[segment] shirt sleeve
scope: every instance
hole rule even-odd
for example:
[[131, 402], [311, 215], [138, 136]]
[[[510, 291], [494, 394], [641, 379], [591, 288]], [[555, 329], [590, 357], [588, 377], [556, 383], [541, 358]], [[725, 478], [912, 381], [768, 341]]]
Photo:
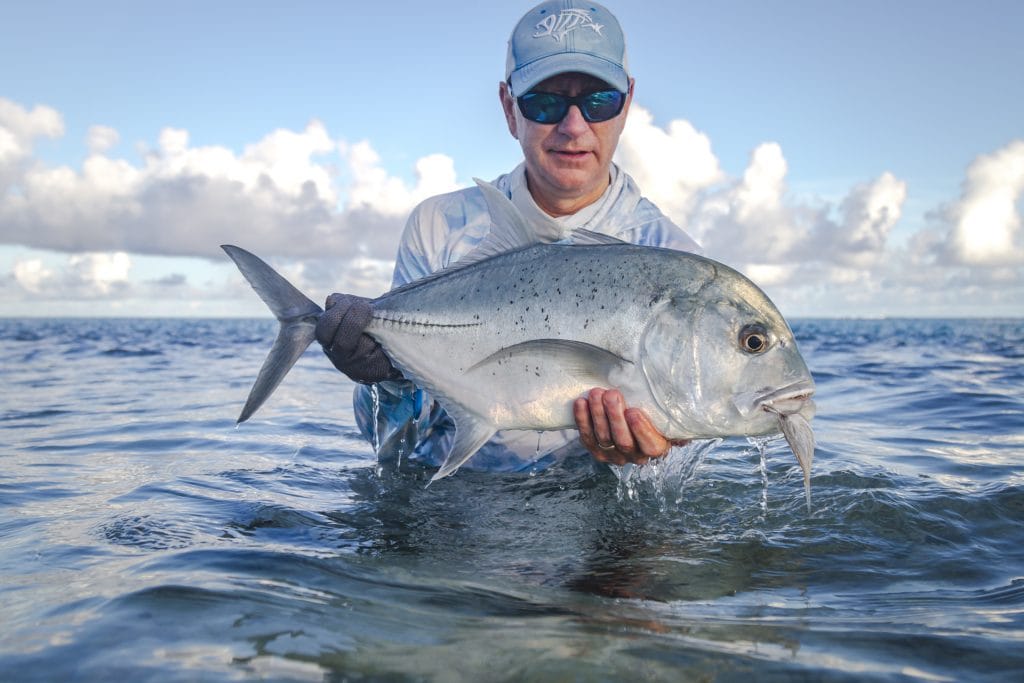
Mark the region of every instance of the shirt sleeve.
[[703, 250], [698, 243], [666, 217], [648, 226], [646, 230], [640, 230], [636, 242], [638, 244], [661, 247], [694, 253], [702, 254]]
[[[357, 425], [365, 438], [373, 444], [379, 462], [400, 461], [412, 457], [434, 463], [443, 454], [442, 445], [454, 432], [454, 423], [426, 392], [409, 380], [382, 381], [373, 386], [357, 385], [353, 397], [353, 407]], [[434, 199], [425, 201], [415, 208], [406, 223], [397, 252], [392, 288], [398, 287], [426, 276], [438, 269], [444, 234], [448, 229]]]
[[430, 255], [436, 251], [427, 244], [436, 242], [435, 235], [424, 232], [431, 227], [431, 216], [433, 212], [427, 203], [421, 203], [411, 214], [405, 225], [396, 255], [396, 260], [392, 283], [392, 289], [421, 278], [436, 270]]

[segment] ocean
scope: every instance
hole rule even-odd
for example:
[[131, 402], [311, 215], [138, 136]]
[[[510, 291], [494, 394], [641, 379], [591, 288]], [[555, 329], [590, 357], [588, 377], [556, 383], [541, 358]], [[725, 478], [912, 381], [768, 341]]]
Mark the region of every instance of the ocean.
[[0, 681], [1006, 681], [1024, 677], [1024, 320], [794, 320], [795, 335], [818, 385], [811, 509], [805, 505], [800, 468], [782, 440], [691, 443], [655, 466], [616, 471], [581, 458], [544, 471], [518, 474], [459, 473], [425, 488], [430, 472], [381, 468], [353, 425], [349, 382], [331, 367], [315, 344], [256, 417], [237, 428], [234, 422], [277, 329], [273, 320], [0, 319], [0, 435]]

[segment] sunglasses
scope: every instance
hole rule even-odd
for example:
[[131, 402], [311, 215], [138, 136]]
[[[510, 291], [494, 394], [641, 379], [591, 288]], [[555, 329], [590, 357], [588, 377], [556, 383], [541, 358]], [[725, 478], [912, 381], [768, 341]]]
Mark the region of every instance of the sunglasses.
[[543, 124], [557, 124], [565, 118], [571, 106], [576, 105], [586, 121], [592, 123], [607, 121], [619, 115], [623, 109], [627, 94], [613, 89], [582, 94], [574, 97], [552, 93], [530, 91], [516, 99], [523, 117], [531, 121]]

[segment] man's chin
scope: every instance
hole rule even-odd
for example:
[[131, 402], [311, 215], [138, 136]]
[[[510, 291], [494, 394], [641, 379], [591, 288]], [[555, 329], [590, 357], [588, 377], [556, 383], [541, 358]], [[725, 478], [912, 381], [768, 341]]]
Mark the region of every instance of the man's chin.
[[568, 193], [583, 192], [600, 183], [596, 179], [600, 172], [596, 165], [581, 162], [577, 164], [560, 164], [550, 175], [553, 182], [563, 191]]

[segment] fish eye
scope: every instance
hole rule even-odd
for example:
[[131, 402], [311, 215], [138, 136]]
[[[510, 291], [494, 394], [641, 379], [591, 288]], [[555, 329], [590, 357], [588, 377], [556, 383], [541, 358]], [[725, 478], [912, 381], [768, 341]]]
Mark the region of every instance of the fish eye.
[[756, 354], [763, 353], [769, 347], [769, 337], [766, 328], [760, 324], [749, 324], [742, 328], [739, 335], [739, 341], [741, 349], [747, 353]]

